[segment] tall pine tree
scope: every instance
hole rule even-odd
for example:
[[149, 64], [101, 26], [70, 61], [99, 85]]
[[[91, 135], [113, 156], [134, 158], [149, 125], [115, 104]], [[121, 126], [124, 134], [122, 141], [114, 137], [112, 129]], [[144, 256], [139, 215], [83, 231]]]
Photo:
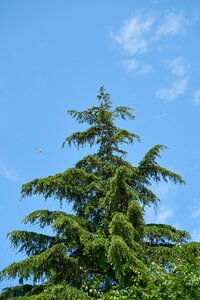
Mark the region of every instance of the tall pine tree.
[[[7, 234], [13, 246], [28, 257], [18, 263], [13, 263], [0, 272], [1, 280], [19, 278], [19, 285], [4, 289], [0, 295], [0, 299], [85, 299], [89, 298], [98, 299], [111, 290], [123, 289], [134, 286], [135, 282], [145, 289], [152, 274], [152, 262], [162, 267], [164, 271], [170, 273], [173, 262], [191, 263], [193, 256], [199, 256], [199, 243], [188, 243], [190, 237], [188, 233], [164, 224], [145, 224], [144, 215], [144, 207], [158, 204], [159, 198], [151, 191], [151, 185], [154, 180], [158, 185], [161, 180], [184, 184], [183, 178], [159, 165], [156, 161], [165, 146], [157, 144], [148, 151], [138, 165], [134, 166], [126, 160], [126, 151], [120, 148], [121, 144], [133, 144], [140, 136], [115, 126], [115, 119], [134, 119], [133, 109], [122, 106], [113, 109], [110, 96], [102, 86], [97, 97], [100, 104], [81, 112], [72, 110], [68, 112], [79, 124], [86, 123], [90, 126], [84, 131], [74, 133], [65, 139], [63, 145], [75, 145], [78, 149], [86, 145], [98, 147], [97, 153], [85, 156], [72, 167], [61, 173], [43, 178], [36, 179], [22, 186], [21, 194], [23, 198], [41, 194], [45, 199], [53, 197], [62, 203], [72, 203], [74, 214], [69, 214], [62, 210], [58, 211], [38, 210], [31, 213], [23, 220], [24, 224], [38, 225], [42, 230], [47, 226], [51, 227], [53, 234], [49, 235], [27, 231], [17, 230]], [[26, 280], [33, 283], [27, 285]]]

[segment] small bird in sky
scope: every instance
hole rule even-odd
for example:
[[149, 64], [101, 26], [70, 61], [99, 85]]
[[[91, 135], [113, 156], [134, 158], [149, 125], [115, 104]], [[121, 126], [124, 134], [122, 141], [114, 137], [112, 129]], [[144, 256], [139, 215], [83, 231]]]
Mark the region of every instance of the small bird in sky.
[[35, 148], [35, 150], [39, 153], [44, 155], [45, 153], [43, 149], [41, 148]]

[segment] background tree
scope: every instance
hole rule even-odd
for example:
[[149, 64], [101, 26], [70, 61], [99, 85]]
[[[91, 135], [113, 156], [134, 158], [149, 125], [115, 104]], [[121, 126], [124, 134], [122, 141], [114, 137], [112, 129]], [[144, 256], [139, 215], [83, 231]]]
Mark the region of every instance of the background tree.
[[[13, 247], [26, 254], [27, 258], [20, 262], [11, 264], [1, 272], [1, 279], [19, 278], [19, 286], [3, 289], [0, 299], [78, 299], [97, 298], [112, 299], [117, 296], [129, 299], [144, 299], [144, 293], [148, 294], [159, 278], [161, 273], [171, 278], [177, 278], [176, 268], [187, 264], [192, 265], [193, 258], [199, 256], [199, 243], [187, 243], [190, 237], [188, 233], [164, 224], [145, 224], [144, 217], [144, 206], [156, 205], [159, 200], [150, 188], [153, 181], [158, 183], [162, 180], [180, 184], [184, 183], [183, 179], [178, 175], [159, 165], [155, 160], [166, 147], [162, 145], [156, 145], [148, 151], [138, 165], [134, 166], [126, 160], [126, 151], [120, 148], [121, 144], [132, 144], [139, 139], [138, 135], [116, 126], [114, 122], [116, 118], [134, 119], [133, 110], [127, 107], [112, 108], [109, 94], [101, 87], [98, 94], [99, 106], [94, 106], [82, 112], [72, 110], [68, 112], [79, 123], [86, 123], [90, 126], [84, 131], [74, 133], [67, 137], [63, 145], [75, 145], [78, 149], [88, 144], [91, 148], [95, 144], [99, 147], [96, 153], [88, 155], [76, 163], [74, 167], [55, 175], [36, 179], [22, 186], [22, 198], [35, 195], [43, 195], [45, 199], [53, 197], [63, 203], [72, 203], [74, 214], [69, 214], [64, 211], [56, 211], [40, 210], [32, 212], [22, 221], [26, 224], [38, 225], [42, 229], [49, 225], [53, 231], [52, 236], [40, 233], [25, 231], [14, 231], [8, 234]], [[33, 284], [23, 284], [27, 280], [31, 280]], [[156, 265], [156, 269], [151, 267]]]

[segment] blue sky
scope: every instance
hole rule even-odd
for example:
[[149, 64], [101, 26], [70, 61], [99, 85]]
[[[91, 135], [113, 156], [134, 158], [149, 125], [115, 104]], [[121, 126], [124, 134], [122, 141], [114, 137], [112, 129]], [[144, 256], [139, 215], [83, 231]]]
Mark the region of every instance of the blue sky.
[[[99, 87], [103, 85], [112, 96], [114, 105], [125, 105], [135, 108], [136, 120], [124, 123], [124, 127], [140, 135], [142, 142], [129, 148], [128, 160], [136, 165], [147, 150], [155, 144], [165, 144], [169, 149], [163, 153], [160, 162], [163, 166], [181, 174], [186, 181], [186, 185], [180, 186], [162, 184], [153, 187], [162, 200], [159, 204], [156, 215], [153, 209], [146, 212], [147, 222], [167, 223], [189, 231], [194, 241], [200, 241], [200, 194], [199, 190], [200, 170], [200, 141], [199, 136], [200, 114], [200, 85], [199, 76], [200, 62], [199, 58], [200, 48], [200, 0], [137, 0], [84, 0], [67, 1], [37, 0], [0, 0], [0, 102], [1, 106], [0, 115], [0, 186], [1, 194], [0, 227], [0, 243], [1, 247], [0, 270], [11, 262], [20, 260], [23, 255], [17, 255], [15, 250], [11, 249], [5, 234], [15, 229], [34, 230], [21, 224], [21, 219], [34, 210], [47, 208], [53, 210], [60, 209], [59, 203], [51, 199], [45, 202], [42, 197], [20, 200], [20, 188], [22, 184], [39, 177], [43, 177], [63, 171], [74, 164], [80, 158], [92, 150], [84, 149], [80, 153], [74, 149], [60, 148], [63, 140], [75, 130], [82, 130], [65, 114], [68, 109], [82, 110], [97, 103], [96, 97]], [[38, 153], [35, 148], [44, 148], [45, 155]], [[69, 210], [68, 206], [63, 206], [64, 210]], [[1, 288], [9, 283], [1, 283]]]

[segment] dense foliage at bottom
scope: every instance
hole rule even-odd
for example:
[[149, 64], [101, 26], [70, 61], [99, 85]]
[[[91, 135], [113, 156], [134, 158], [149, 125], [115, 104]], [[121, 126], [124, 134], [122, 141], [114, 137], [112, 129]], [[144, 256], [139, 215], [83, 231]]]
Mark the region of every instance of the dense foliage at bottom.
[[[56, 299], [60, 300], [95, 299], [200, 299], [200, 280], [199, 276], [200, 266], [200, 244], [189, 242], [190, 238], [188, 233], [165, 224], [145, 224], [144, 213], [146, 206], [156, 206], [159, 200], [151, 189], [151, 182], [170, 181], [175, 184], [184, 182], [180, 175], [174, 173], [159, 165], [156, 161], [160, 154], [166, 147], [162, 145], [155, 145], [147, 152], [136, 167], [126, 160], [126, 150], [119, 148], [120, 144], [132, 144], [139, 139], [138, 135], [116, 126], [114, 122], [116, 118], [134, 119], [133, 109], [122, 106], [113, 108], [109, 95], [102, 86], [98, 93], [99, 106], [94, 106], [82, 112], [70, 110], [69, 114], [76, 119], [78, 123], [88, 123], [88, 128], [81, 132], [76, 132], [66, 138], [64, 144], [73, 145], [79, 148], [86, 145], [99, 147], [96, 153], [88, 155], [76, 163], [74, 167], [55, 175], [36, 179], [22, 186], [21, 194], [23, 198], [28, 196], [43, 195], [45, 199], [53, 197], [62, 203], [73, 203], [73, 214], [69, 214], [62, 210], [58, 211], [38, 210], [29, 214], [23, 221], [26, 224], [39, 226], [40, 230], [36, 232], [17, 230], [7, 234], [13, 247], [24, 253], [28, 257], [19, 262], [13, 263], [0, 272], [1, 280], [18, 278], [19, 286], [5, 288], [0, 295], [0, 299]], [[52, 228], [52, 235], [45, 234], [45, 226]]]

